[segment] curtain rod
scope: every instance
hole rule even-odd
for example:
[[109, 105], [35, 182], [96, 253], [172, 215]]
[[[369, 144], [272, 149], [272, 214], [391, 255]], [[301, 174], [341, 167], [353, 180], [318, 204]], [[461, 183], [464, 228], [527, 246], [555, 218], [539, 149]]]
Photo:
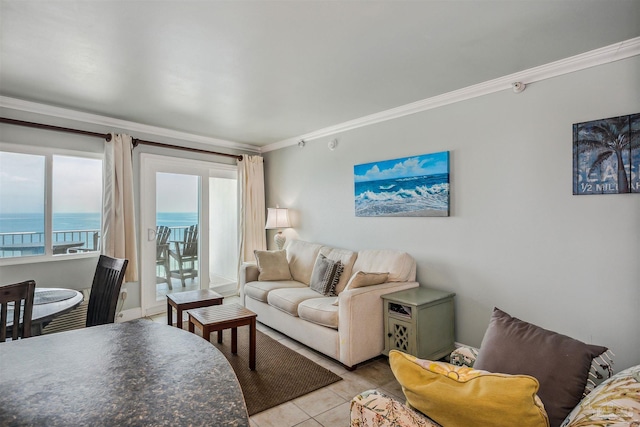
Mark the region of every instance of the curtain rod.
[[[111, 141], [111, 133], [104, 134], [76, 129], [43, 124], [18, 120], [2, 117], [0, 117], [0, 123], [4, 123], [27, 127], [43, 129], [85, 135], [96, 137], [103, 138], [107, 141]], [[200, 153], [210, 154], [234, 158], [238, 160], [242, 160], [242, 156], [233, 154], [223, 153], [195, 148], [185, 147], [133, 138], [133, 146], [136, 147], [140, 144], [181, 150]]]

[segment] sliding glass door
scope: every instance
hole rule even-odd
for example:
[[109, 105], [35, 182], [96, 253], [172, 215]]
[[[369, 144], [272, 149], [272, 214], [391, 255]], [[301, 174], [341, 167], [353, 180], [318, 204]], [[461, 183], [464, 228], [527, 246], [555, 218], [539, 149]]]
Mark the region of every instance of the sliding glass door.
[[237, 280], [237, 199], [236, 168], [233, 166], [145, 154], [141, 154], [141, 253], [142, 259], [141, 278], [143, 315], [158, 314], [166, 309], [166, 294], [208, 288], [227, 294], [235, 291]]

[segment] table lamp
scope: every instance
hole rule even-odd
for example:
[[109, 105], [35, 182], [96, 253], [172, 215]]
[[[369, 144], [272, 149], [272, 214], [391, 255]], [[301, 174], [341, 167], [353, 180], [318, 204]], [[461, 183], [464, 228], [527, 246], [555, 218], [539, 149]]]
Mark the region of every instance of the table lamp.
[[281, 208], [278, 207], [274, 208], [268, 208], [268, 212], [266, 224], [264, 229], [278, 229], [278, 233], [274, 236], [274, 240], [278, 248], [278, 250], [282, 250], [286, 241], [286, 237], [282, 233], [282, 228], [287, 228], [291, 227], [287, 208]]

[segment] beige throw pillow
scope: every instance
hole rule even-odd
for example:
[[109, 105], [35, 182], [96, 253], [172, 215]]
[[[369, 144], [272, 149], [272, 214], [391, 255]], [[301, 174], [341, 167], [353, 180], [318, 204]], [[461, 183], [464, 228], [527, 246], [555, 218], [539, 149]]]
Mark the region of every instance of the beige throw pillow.
[[292, 278], [286, 256], [286, 250], [264, 251], [253, 250], [255, 255], [259, 272], [258, 281], [292, 280]]
[[[387, 282], [389, 277], [389, 273], [375, 272], [370, 272], [357, 271], [351, 278], [347, 284], [344, 290], [345, 291], [352, 289], [369, 286], [381, 284]], [[332, 305], [336, 306], [339, 305], [339, 300], [336, 300]]]
[[351, 278], [347, 284], [345, 290], [375, 285], [380, 284], [387, 282], [390, 273], [374, 272], [369, 272], [357, 271]]

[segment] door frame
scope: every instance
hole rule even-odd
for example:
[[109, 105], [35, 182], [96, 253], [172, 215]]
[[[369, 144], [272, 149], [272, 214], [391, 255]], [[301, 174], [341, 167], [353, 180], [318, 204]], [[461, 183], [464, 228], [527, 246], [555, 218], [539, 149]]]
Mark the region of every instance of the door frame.
[[209, 189], [209, 177], [213, 176], [237, 178], [237, 166], [182, 158], [177, 158], [147, 153], [140, 153], [140, 228], [139, 232], [140, 250], [140, 290], [142, 315], [147, 316], [161, 313], [166, 310], [166, 301], [157, 302], [155, 298], [156, 292], [156, 252], [155, 241], [156, 219], [156, 173], [172, 173], [199, 176], [199, 198], [198, 209], [199, 231], [199, 258], [208, 262], [198, 261], [200, 288], [208, 288], [209, 284]]

